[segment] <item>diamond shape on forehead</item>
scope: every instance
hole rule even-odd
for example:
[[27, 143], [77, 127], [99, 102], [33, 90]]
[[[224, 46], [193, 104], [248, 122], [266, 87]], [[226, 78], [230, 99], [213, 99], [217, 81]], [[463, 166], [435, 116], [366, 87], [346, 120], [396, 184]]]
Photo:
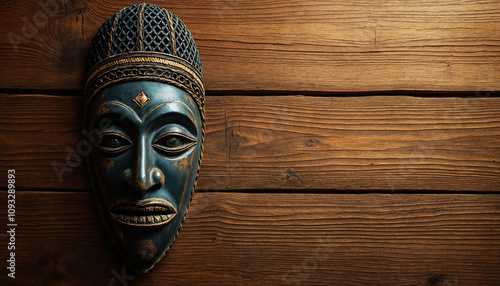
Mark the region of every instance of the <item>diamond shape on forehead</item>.
[[138, 106], [142, 108], [144, 106], [150, 101], [150, 99], [143, 90], [134, 98], [134, 103], [135, 101], [138, 105]]

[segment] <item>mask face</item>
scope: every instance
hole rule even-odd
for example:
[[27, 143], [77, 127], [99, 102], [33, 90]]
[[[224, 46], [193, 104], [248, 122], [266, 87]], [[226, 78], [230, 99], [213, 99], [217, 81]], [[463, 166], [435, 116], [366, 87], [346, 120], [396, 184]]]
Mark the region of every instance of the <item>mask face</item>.
[[131, 267], [139, 273], [147, 272], [160, 260], [172, 243], [183, 221], [193, 191], [200, 159], [202, 140], [202, 119], [198, 108], [191, 96], [181, 89], [166, 83], [150, 81], [132, 81], [112, 85], [95, 95], [87, 108], [85, 123], [85, 129], [96, 136], [87, 143], [88, 148], [92, 148], [88, 161], [96, 197], [106, 228], [119, 251]]

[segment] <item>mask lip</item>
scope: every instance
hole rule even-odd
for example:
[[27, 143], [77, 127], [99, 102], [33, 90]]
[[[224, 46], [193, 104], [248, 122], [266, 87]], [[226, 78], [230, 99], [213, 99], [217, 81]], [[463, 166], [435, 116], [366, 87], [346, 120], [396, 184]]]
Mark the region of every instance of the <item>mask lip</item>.
[[130, 198], [123, 198], [112, 204], [108, 211], [113, 219], [117, 222], [126, 226], [145, 228], [146, 227], [154, 227], [163, 226], [171, 222], [177, 214], [177, 211], [172, 203], [164, 199], [158, 198], [151, 198], [142, 200], [138, 200]]

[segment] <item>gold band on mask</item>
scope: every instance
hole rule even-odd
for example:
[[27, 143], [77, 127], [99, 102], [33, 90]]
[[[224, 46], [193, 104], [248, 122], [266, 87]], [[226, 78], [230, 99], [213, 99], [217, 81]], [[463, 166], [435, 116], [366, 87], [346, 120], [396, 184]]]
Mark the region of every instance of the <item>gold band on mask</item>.
[[107, 58], [96, 65], [90, 72], [85, 87], [85, 96], [87, 105], [90, 102], [94, 95], [106, 87], [120, 82], [142, 80], [149, 80], [163, 82], [176, 86], [184, 90], [193, 97], [197, 104], [200, 111], [204, 111], [204, 100], [205, 92], [203, 78], [196, 68], [186, 61], [178, 57], [161, 53], [151, 52], [129, 52]]

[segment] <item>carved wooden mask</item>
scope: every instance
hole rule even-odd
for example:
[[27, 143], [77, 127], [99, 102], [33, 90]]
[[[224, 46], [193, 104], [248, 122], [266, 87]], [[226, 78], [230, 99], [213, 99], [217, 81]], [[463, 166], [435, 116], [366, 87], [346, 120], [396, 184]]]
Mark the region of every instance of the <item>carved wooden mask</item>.
[[86, 142], [89, 149], [88, 164], [94, 190], [103, 221], [113, 242], [125, 260], [136, 272], [143, 273], [149, 271], [162, 257], [173, 242], [182, 224], [195, 188], [202, 155], [205, 124], [205, 91], [198, 51], [190, 32], [178, 18], [167, 10], [154, 5], [141, 3], [124, 8], [106, 20], [93, 40], [89, 58], [90, 68], [85, 88], [85, 109], [84, 128], [94, 136]]

